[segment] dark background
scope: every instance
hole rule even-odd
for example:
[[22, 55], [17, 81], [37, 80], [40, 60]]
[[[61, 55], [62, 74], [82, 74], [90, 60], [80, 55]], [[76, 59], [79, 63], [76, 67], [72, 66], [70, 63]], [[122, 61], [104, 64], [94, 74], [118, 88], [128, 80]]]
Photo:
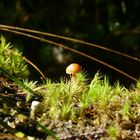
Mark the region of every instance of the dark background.
[[[10, 25], [28, 28], [37, 30], [61, 35], [75, 38], [83, 40], [110, 48], [136, 57], [140, 57], [140, 13], [140, 0], [10, 0], [0, 0], [0, 24]], [[132, 83], [133, 81], [111, 69], [98, 63], [64, 49], [58, 48], [49, 44], [43, 43], [30, 38], [12, 34], [0, 31], [6, 38], [9, 41], [16, 47], [22, 51], [24, 55], [33, 62], [45, 73], [46, 77], [51, 78], [56, 81], [62, 77], [66, 76], [65, 71], [66, 66], [71, 63], [74, 62], [81, 64], [83, 68], [91, 78], [92, 78], [99, 69], [101, 73], [108, 75], [111, 81], [115, 81], [119, 79], [123, 84], [128, 85]], [[140, 76], [140, 63], [118, 55], [106, 52], [106, 51], [84, 45], [75, 44], [65, 41], [60, 41], [54, 38], [53, 41], [56, 41], [62, 44], [64, 43], [72, 48], [82, 51], [90, 55], [108, 63], [116, 67], [137, 78]], [[40, 75], [36, 71], [31, 68], [31, 79], [39, 79]], [[59, 56], [63, 59], [58, 59]], [[47, 38], [51, 40], [53, 38]]]

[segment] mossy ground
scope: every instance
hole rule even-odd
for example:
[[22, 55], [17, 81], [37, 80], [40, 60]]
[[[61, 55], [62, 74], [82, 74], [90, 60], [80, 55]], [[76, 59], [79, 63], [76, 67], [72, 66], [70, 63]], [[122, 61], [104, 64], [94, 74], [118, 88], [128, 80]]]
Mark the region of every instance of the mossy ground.
[[[82, 72], [77, 74], [77, 79], [73, 81], [72, 77], [68, 78], [63, 78], [58, 82], [52, 82], [51, 79], [43, 80], [42, 84], [40, 84], [36, 81], [31, 81], [23, 79], [22, 72], [24, 77], [26, 77], [28, 73], [28, 70], [25, 63], [22, 58], [22, 55], [18, 51], [12, 52], [9, 47], [5, 42], [4, 38], [1, 38], [0, 53], [1, 57], [0, 66], [0, 124], [1, 139], [10, 139], [10, 137], [14, 139], [18, 139], [19, 137], [23, 139], [43, 140], [52, 139], [61, 139], [65, 140], [72, 139], [70, 140], [79, 139], [87, 139], [104, 140], [108, 139], [115, 140], [125, 140], [129, 139], [134, 140], [139, 140], [140, 136], [140, 81], [137, 81], [137, 84], [132, 86], [128, 89], [123, 86], [118, 82], [114, 83], [114, 85], [111, 85], [108, 78], [98, 73], [95, 74], [93, 79], [88, 78], [88, 76]], [[35, 100], [37, 103], [34, 107], [30, 108]], [[7, 51], [13, 59], [8, 58]]]
[[[61, 139], [74, 139], [78, 138], [81, 139], [83, 138], [88, 139], [92, 138], [93, 139], [139, 139], [140, 119], [139, 121], [140, 113], [140, 94], [139, 81], [137, 85], [127, 90], [124, 86], [121, 86], [118, 81], [114, 85], [110, 85], [108, 80], [106, 76], [104, 77], [96, 73], [93, 80], [89, 83], [86, 77], [83, 73], [79, 73], [77, 81], [75, 83], [69, 79], [61, 80], [61, 82], [57, 82], [55, 83], [50, 80], [45, 81], [42, 85], [38, 85], [36, 82], [30, 81], [24, 81], [24, 85], [25, 84], [30, 87], [37, 93], [33, 95], [24, 89], [18, 88], [15, 84], [11, 83], [5, 82], [6, 84], [1, 87], [1, 96], [5, 98], [9, 103], [2, 102], [0, 111], [1, 115], [1, 120], [7, 122], [11, 127], [16, 129], [26, 134], [26, 137], [31, 137], [41, 139], [50, 139], [43, 131], [39, 129], [27, 119], [24, 115], [32, 118], [38, 121], [43, 125], [46, 126], [55, 133]], [[40, 103], [36, 106], [34, 110], [31, 110], [31, 105], [32, 101], [39, 101]], [[8, 133], [7, 129], [1, 127], [1, 132]], [[1, 83], [4, 83], [4, 79], [2, 79]]]

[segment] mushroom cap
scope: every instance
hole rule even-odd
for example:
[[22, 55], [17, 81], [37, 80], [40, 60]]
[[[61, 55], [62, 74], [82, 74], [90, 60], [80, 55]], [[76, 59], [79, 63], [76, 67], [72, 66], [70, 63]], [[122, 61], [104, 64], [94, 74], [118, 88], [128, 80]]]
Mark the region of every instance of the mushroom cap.
[[66, 69], [66, 73], [69, 74], [75, 74], [81, 71], [81, 66], [80, 65], [76, 63], [73, 63], [69, 65]]

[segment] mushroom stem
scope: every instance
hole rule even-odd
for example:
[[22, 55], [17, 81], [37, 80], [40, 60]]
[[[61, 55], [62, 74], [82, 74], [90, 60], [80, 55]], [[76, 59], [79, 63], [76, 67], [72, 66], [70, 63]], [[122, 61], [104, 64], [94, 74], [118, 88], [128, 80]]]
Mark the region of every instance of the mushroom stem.
[[74, 74], [72, 74], [72, 81], [75, 82], [77, 81], [77, 76], [74, 72]]

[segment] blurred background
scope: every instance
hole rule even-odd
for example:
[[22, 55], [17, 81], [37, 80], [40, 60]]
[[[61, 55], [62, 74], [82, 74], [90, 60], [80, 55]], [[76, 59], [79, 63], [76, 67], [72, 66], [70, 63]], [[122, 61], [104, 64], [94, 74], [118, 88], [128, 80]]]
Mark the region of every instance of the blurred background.
[[[51, 33], [70, 37], [79, 39], [100, 45], [131, 55], [131, 56], [140, 57], [140, 1], [138, 0], [11, 0], [13, 1], [5, 0], [0, 0], [0, 24], [12, 25]], [[55, 81], [59, 80], [62, 77], [67, 76], [65, 72], [66, 66], [73, 62], [79, 63], [90, 78], [93, 78], [95, 73], [99, 70], [103, 74], [107, 75], [112, 82], [119, 80], [126, 85], [130, 84], [134, 82], [113, 70], [89, 59], [64, 49], [26, 37], [0, 31], [0, 33], [6, 37], [7, 41], [12, 43], [16, 47], [24, 53], [22, 54], [29, 59], [39, 67], [47, 77], [52, 79]], [[51, 40], [52, 40], [70, 47], [81, 51], [108, 63], [124, 71], [134, 77], [138, 78], [140, 75], [140, 63], [118, 55], [107, 52], [106, 51], [84, 45], [80, 45], [78, 44], [51, 38], [45, 38]], [[30, 68], [31, 74], [30, 78], [36, 80], [40, 78], [40, 75], [32, 68]]]

